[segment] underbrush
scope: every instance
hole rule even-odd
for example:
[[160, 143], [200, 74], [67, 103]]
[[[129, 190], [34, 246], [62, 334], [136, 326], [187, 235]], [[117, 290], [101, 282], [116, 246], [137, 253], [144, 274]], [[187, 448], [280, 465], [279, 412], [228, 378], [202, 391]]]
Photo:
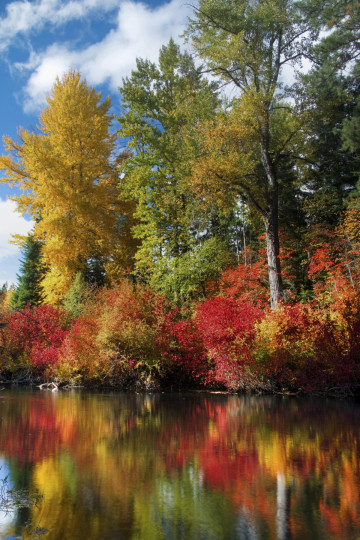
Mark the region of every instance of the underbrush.
[[81, 315], [74, 319], [65, 310], [46, 305], [3, 314], [2, 318], [6, 325], [0, 330], [1, 370], [3, 381], [41, 382], [52, 381], [59, 385], [102, 386], [149, 391], [165, 388], [194, 388], [291, 392], [356, 392], [360, 379], [360, 307], [357, 295], [348, 291], [332, 300], [282, 305], [272, 312], [253, 298], [239, 294], [233, 296], [222, 294], [195, 305], [181, 313], [163, 298], [145, 287], [124, 281], [113, 289], [102, 289], [85, 304]]

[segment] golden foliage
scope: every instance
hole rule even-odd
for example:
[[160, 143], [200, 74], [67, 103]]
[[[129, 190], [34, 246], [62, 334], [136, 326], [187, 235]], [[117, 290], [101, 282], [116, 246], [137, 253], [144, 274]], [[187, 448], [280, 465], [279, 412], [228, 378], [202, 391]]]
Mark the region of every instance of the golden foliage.
[[101, 103], [101, 95], [82, 80], [78, 72], [68, 71], [60, 81], [58, 77], [47, 100], [48, 105], [40, 114], [40, 133], [32, 133], [22, 129], [19, 133], [20, 142], [15, 142], [9, 137], [4, 138], [8, 155], [0, 157], [0, 167], [6, 170], [7, 178], [2, 180], [21, 189], [21, 195], [11, 197], [17, 204], [18, 210], [23, 213], [29, 212], [36, 221], [35, 236], [43, 241], [43, 258], [50, 271], [44, 282], [46, 301], [55, 302], [64, 295], [78, 271], [83, 271], [89, 257], [97, 257], [114, 262], [114, 254], [122, 254], [116, 245], [127, 242], [123, 232], [119, 233], [118, 218], [123, 209], [120, 202], [117, 187], [118, 179], [115, 166], [112, 162], [116, 136], [110, 133], [111, 118], [109, 114], [110, 98]]
[[345, 213], [343, 221], [339, 229], [340, 236], [341, 236], [351, 243], [353, 249], [360, 249], [360, 210], [356, 205], [352, 205], [347, 208]]

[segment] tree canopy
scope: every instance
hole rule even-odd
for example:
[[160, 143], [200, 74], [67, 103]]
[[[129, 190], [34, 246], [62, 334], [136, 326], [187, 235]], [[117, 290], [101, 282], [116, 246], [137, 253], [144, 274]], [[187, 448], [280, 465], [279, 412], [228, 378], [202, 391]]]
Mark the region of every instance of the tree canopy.
[[109, 113], [110, 99], [101, 102], [101, 96], [83, 80], [78, 72], [70, 71], [61, 79], [57, 79], [40, 116], [39, 133], [20, 129], [18, 142], [6, 136], [5, 141], [8, 155], [0, 157], [0, 166], [6, 170], [7, 176], [1, 180], [21, 189], [21, 194], [12, 197], [21, 213], [27, 212], [36, 220], [34, 237], [42, 242], [42, 252], [47, 271], [43, 284], [46, 300], [53, 303], [60, 301], [79, 271], [85, 273], [89, 259], [100, 259], [105, 265], [116, 256], [117, 264], [123, 267], [129, 264], [129, 258], [119, 256], [117, 243], [126, 247], [125, 231], [120, 225], [124, 211], [121, 205], [117, 188], [118, 178], [114, 157], [116, 135], [110, 132], [111, 117]]

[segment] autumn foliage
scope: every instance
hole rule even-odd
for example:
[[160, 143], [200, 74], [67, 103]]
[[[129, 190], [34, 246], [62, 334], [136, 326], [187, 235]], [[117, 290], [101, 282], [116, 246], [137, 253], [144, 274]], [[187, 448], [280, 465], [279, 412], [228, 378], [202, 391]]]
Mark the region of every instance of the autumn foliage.
[[124, 281], [115, 289], [100, 289], [95, 299], [91, 301], [83, 315], [75, 320], [63, 344], [62, 355], [64, 370], [58, 373], [62, 376], [74, 376], [83, 380], [92, 381], [102, 384], [115, 384], [128, 385], [136, 380], [149, 388], [156, 384], [154, 377], [162, 375], [167, 364], [162, 341], [162, 329], [164, 322], [164, 300], [145, 287], [135, 286], [128, 281]]
[[68, 320], [65, 312], [48, 305], [34, 307], [32, 311], [28, 306], [24, 309], [16, 312], [10, 312], [5, 319], [7, 324], [1, 331], [0, 339], [3, 352], [3, 369], [12, 371], [20, 367], [31, 366], [35, 374], [52, 375], [59, 360], [60, 350], [68, 330]]
[[[4, 351], [2, 370], [16, 375], [18, 369], [27, 367], [35, 378], [73, 384], [90, 384], [152, 390], [162, 386], [175, 388], [183, 387], [223, 388], [232, 391], [247, 389], [305, 392], [316, 391], [354, 391], [360, 379], [360, 306], [356, 282], [351, 281], [344, 261], [338, 262], [330, 245], [315, 249], [310, 265], [309, 274], [314, 281], [314, 298], [308, 303], [295, 302], [281, 305], [274, 311], [265, 306], [265, 297], [255, 292], [261, 289], [261, 265], [252, 261], [247, 278], [245, 264], [224, 273], [219, 294], [191, 306], [181, 312], [165, 299], [144, 286], [124, 280], [114, 289], [101, 288], [86, 301], [82, 314], [74, 319], [64, 310], [45, 305], [12, 312], [4, 312], [7, 325], [1, 330], [1, 345]], [[243, 276], [235, 287], [235, 276]]]
[[239, 301], [233, 298], [228, 298], [219, 296], [208, 300], [198, 307], [195, 314], [196, 326], [201, 338], [208, 357], [212, 365], [211, 373], [213, 380], [223, 385], [229, 389], [236, 390], [247, 387], [252, 378], [249, 371], [252, 365], [252, 349], [255, 336], [255, 323], [261, 319], [263, 315], [262, 310], [248, 301]]
[[[154, 389], [164, 386], [291, 391], [353, 391], [359, 388], [360, 263], [359, 62], [355, 53], [359, 12], [338, 1], [335, 12], [322, 2], [265, 2], [200, 0], [184, 34], [203, 63], [204, 70], [172, 40], [161, 47], [157, 63], [138, 57], [135, 69], [121, 84], [121, 110], [112, 114], [112, 104], [72, 69], [56, 79], [40, 114], [37, 130], [19, 128], [17, 137], [4, 136], [5, 154], [0, 156], [1, 182], [15, 188], [12, 198], [19, 212], [32, 217], [34, 226], [29, 238], [16, 238], [23, 245], [24, 258], [17, 290], [0, 293], [0, 316], [7, 325], [1, 332], [3, 372], [27, 369], [29, 377], [52, 378], [60, 383], [108, 385]], [[296, 84], [283, 85], [283, 69], [288, 65], [297, 70]], [[307, 74], [298, 69], [303, 58], [311, 59]], [[220, 89], [229, 83], [235, 91], [225, 97]]]

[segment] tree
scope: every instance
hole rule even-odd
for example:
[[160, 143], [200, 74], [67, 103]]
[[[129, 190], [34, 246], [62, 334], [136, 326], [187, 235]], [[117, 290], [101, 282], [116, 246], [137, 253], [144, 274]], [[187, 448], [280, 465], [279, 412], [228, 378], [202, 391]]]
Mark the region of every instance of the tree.
[[83, 313], [83, 309], [87, 301], [93, 296], [95, 291], [93, 287], [92, 287], [86, 283], [83, 275], [79, 272], [76, 276], [74, 281], [64, 298], [62, 304], [63, 308], [70, 313], [73, 318], [77, 318]]
[[360, 8], [358, 2], [350, 0], [349, 2], [303, 0], [299, 5], [318, 33], [323, 32], [312, 45], [309, 51], [313, 64], [312, 69], [307, 74], [300, 77], [300, 83], [297, 87], [297, 98], [302, 109], [308, 111], [309, 127], [309, 135], [307, 153], [311, 164], [305, 174], [304, 180], [306, 184], [307, 192], [311, 194], [308, 198], [314, 212], [312, 223], [328, 221], [327, 225], [332, 227], [336, 224], [349, 192], [353, 189], [359, 172], [358, 138], [357, 128], [360, 108], [359, 55]]
[[[70, 71], [61, 79], [57, 78], [40, 117], [39, 133], [30, 133], [26, 130], [20, 129], [20, 143], [6, 136], [5, 141], [8, 156], [0, 157], [0, 167], [6, 169], [7, 177], [2, 180], [20, 189], [22, 194], [12, 197], [21, 213], [29, 212], [36, 220], [34, 238], [41, 240], [44, 261], [48, 270], [43, 282], [46, 300], [57, 304], [66, 293], [79, 271], [85, 274], [89, 261], [97, 259], [113, 264], [115, 258], [118, 266], [128, 266], [131, 247], [118, 226], [121, 216], [129, 210], [120, 204], [117, 186], [118, 178], [113, 157], [115, 149], [116, 135], [110, 133], [111, 117], [109, 113], [110, 99], [101, 102], [101, 96], [83, 80], [78, 72]], [[119, 250], [118, 244], [124, 247], [123, 251]]]
[[[282, 68], [288, 64], [293, 65], [304, 53], [311, 38], [311, 26], [303, 21], [293, 0], [271, 0], [250, 2], [246, 0], [201, 0], [188, 27], [187, 34], [196, 50], [214, 75], [237, 88], [239, 97], [234, 98], [235, 110], [230, 119], [230, 130], [232, 134], [232, 148], [237, 147], [236, 158], [231, 157], [239, 169], [227, 167], [228, 176], [219, 175], [217, 169], [213, 170], [213, 184], [222, 182], [221, 191], [229, 190], [231, 195], [241, 196], [259, 212], [265, 222], [271, 306], [275, 307], [282, 295], [283, 288], [279, 255], [278, 205], [279, 195], [279, 163], [293, 147], [295, 135], [299, 132], [300, 127], [293, 117], [291, 107], [283, 101], [285, 96], [280, 80]], [[224, 135], [229, 142], [227, 123], [221, 120], [218, 136]], [[286, 137], [280, 137], [282, 129], [280, 120], [285, 122]], [[280, 114], [280, 108], [289, 114]], [[221, 147], [225, 150], [226, 144]]]
[[[136, 256], [137, 274], [149, 276], [152, 284], [156, 286], [167, 281], [163, 278], [177, 266], [177, 260], [182, 257], [202, 242], [199, 233], [210, 229], [210, 221], [215, 212], [204, 212], [200, 202], [194, 198], [188, 182], [191, 177], [190, 158], [196, 152], [197, 136], [197, 127], [200, 122], [213, 116], [218, 104], [215, 85], [206, 81], [188, 53], [183, 53], [171, 39], [169, 45], [161, 47], [158, 65], [143, 59], [137, 59], [137, 68], [130, 77], [125, 79], [120, 89], [123, 107], [122, 115], [118, 119], [121, 126], [119, 133], [121, 137], [128, 139], [129, 156], [121, 170], [120, 190], [137, 203], [135, 215], [138, 221], [134, 228], [134, 234], [140, 243]], [[169, 286], [176, 298], [179, 292], [175, 281]]]
[[15, 309], [23, 309], [27, 304], [31, 307], [39, 305], [42, 303], [44, 295], [42, 285], [45, 273], [45, 268], [42, 257], [42, 243], [35, 239], [32, 233], [26, 239], [23, 248], [23, 257], [20, 268], [20, 275], [18, 275], [18, 285], [11, 299], [11, 307]]

